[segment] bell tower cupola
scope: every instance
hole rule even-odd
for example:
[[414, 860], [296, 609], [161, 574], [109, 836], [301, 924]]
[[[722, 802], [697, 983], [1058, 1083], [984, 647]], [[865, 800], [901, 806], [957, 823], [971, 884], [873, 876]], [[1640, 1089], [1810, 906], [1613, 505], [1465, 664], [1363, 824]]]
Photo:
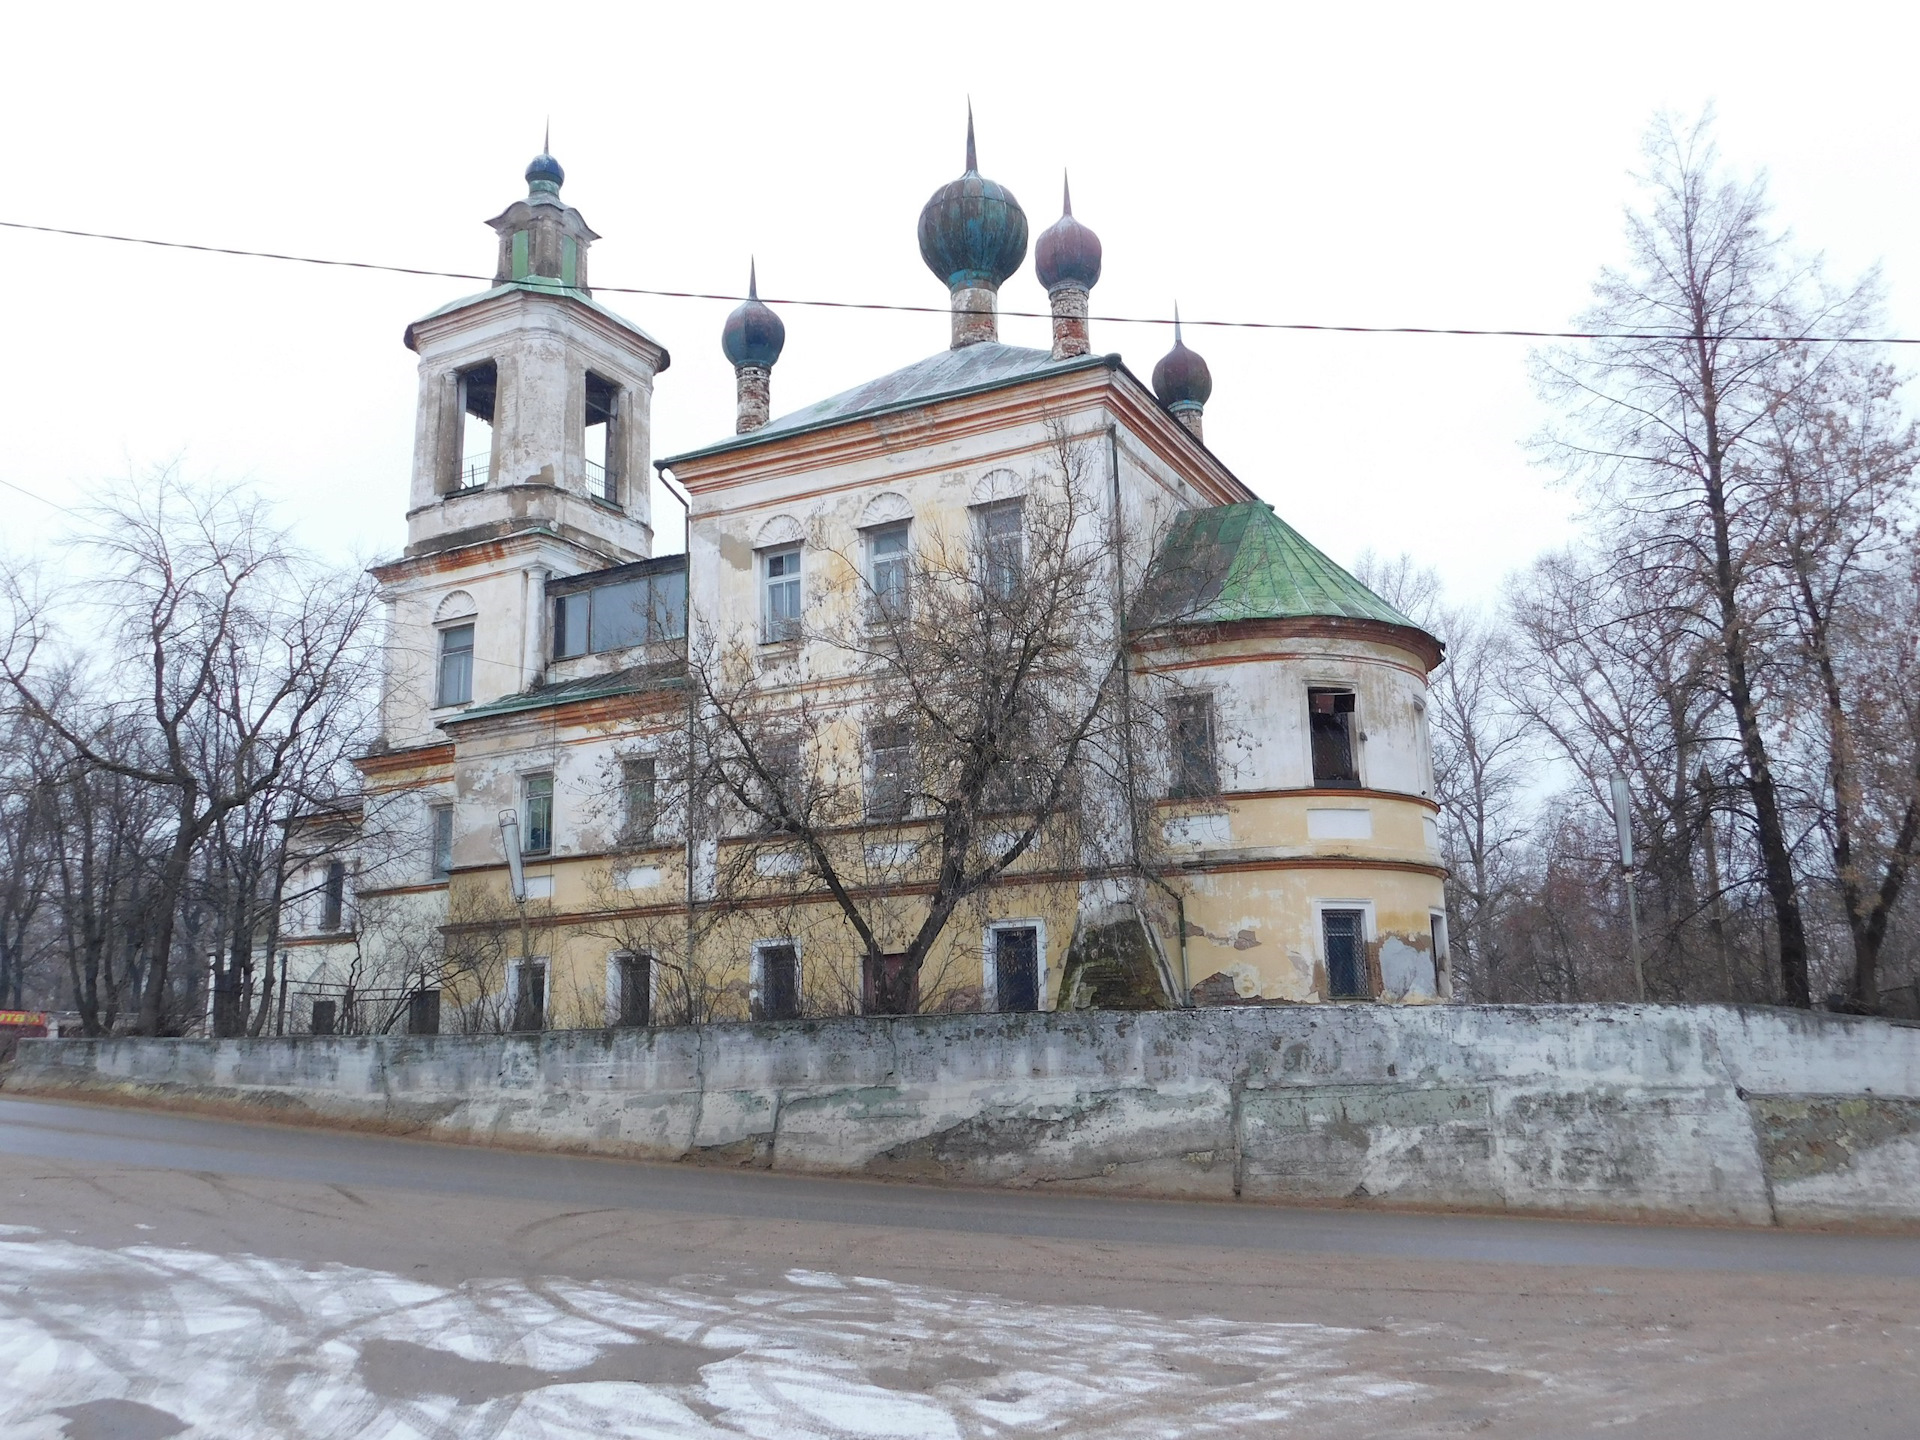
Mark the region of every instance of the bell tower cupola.
[[581, 550], [581, 570], [650, 556], [650, 408], [654, 378], [670, 364], [666, 348], [593, 298], [588, 283], [588, 252], [597, 235], [561, 196], [565, 170], [544, 147], [525, 170], [527, 193], [488, 222], [499, 240], [493, 287], [443, 307], [406, 327], [405, 343], [419, 355], [420, 390], [408, 522], [408, 556], [437, 553], [524, 532], [543, 532]]

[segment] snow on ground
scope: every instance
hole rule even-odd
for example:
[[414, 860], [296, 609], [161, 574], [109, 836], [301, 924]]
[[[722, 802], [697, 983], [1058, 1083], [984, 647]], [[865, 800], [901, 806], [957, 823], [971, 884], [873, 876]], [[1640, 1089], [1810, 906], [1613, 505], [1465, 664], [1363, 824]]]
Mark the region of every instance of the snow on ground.
[[716, 1276], [680, 1276], [671, 1286], [500, 1278], [445, 1286], [377, 1270], [158, 1248], [100, 1249], [0, 1226], [0, 1434], [13, 1437], [206, 1435], [401, 1438], [405, 1437], [744, 1436], [778, 1439], [1064, 1435], [1149, 1437], [1276, 1433], [1287, 1419], [1415, 1392], [1420, 1387], [1347, 1369], [1360, 1332], [1307, 1324], [1250, 1324], [1085, 1306], [1020, 1304], [987, 1295], [794, 1269], [776, 1285], [745, 1290]]

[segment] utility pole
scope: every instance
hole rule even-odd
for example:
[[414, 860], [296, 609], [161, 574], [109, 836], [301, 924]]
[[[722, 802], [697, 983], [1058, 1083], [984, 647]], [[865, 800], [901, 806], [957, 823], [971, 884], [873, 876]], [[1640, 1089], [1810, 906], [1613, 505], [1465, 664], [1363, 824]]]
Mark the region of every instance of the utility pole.
[[1637, 998], [1644, 1003], [1647, 997], [1644, 967], [1638, 921], [1629, 788], [1625, 776], [1615, 775], [1611, 781], [1613, 808], [1619, 845], [1621, 873], [1624, 883], [1630, 923], [1630, 943]]
[[525, 1000], [517, 987], [529, 981], [532, 973], [530, 939], [526, 908], [527, 897], [517, 811], [503, 808], [498, 816], [509, 872], [510, 892], [518, 910], [522, 954], [518, 985], [514, 989], [514, 1013], [508, 1016], [508, 1023], [517, 1027], [519, 1011], [525, 1008]]

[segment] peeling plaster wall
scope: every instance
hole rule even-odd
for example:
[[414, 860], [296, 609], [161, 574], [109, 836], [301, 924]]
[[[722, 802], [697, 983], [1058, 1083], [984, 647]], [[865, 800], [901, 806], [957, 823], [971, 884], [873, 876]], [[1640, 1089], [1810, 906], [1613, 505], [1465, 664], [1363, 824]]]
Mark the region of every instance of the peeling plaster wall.
[[79, 1093], [540, 1148], [1017, 1187], [1053, 1185], [1134, 1194], [1698, 1219], [1732, 1223], [1920, 1222], [1920, 1027], [1796, 1012], [1726, 1007], [1402, 1007], [1356, 1005], [1163, 1013], [921, 1017], [513, 1037], [189, 1041], [27, 1040], [5, 1087], [12, 1093]]

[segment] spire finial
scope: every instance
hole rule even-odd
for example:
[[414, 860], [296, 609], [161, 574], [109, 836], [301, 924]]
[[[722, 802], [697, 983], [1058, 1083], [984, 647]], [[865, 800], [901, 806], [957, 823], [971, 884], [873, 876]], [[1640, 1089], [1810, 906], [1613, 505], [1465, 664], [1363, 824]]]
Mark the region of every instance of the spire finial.
[[542, 154], [551, 154], [550, 139], [550, 116], [547, 118], [543, 128], [543, 135]]
[[1176, 300], [1174, 304], [1175, 346], [1182, 344], [1181, 331], [1181, 326], [1178, 301]]
[[757, 260], [750, 255], [750, 272], [749, 299], [757, 301]]
[[1070, 217], [1072, 213], [1071, 206], [1070, 183], [1068, 173], [1063, 167], [1063, 214]]
[[967, 132], [965, 169], [967, 173], [976, 173], [978, 169], [976, 151], [973, 114], [969, 96], [967, 104]]

